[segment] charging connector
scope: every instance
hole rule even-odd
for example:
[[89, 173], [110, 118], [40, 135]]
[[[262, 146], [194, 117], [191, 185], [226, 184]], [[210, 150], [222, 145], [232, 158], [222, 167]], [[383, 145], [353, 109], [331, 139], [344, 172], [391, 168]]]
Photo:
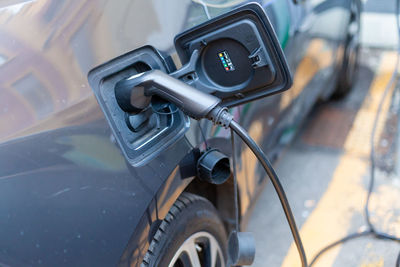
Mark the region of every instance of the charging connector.
[[[171, 76], [159, 70], [153, 70], [134, 75], [123, 81], [123, 83], [119, 85], [129, 89], [131, 95], [141, 91], [143, 97], [149, 98], [153, 95], [157, 95], [173, 103], [188, 115], [196, 119], [207, 118], [209, 116], [216, 115], [215, 110], [211, 115], [211, 111], [222, 101], [219, 98], [202, 92]], [[140, 102], [136, 109], [138, 113], [146, 107], [142, 105], [147, 101], [140, 101]]]
[[220, 99], [216, 97], [203, 92], [196, 89], [179, 80], [168, 75], [158, 70], [147, 71], [133, 76], [128, 79], [131, 90], [141, 90], [148, 96], [157, 95], [173, 103], [182, 109], [188, 115], [195, 119], [207, 118], [212, 121], [217, 125], [232, 129], [249, 147], [258, 159], [271, 180], [274, 187], [277, 193], [289, 225], [302, 262], [302, 267], [307, 267], [307, 261], [304, 249], [295, 220], [284, 190], [277, 175], [262, 149], [256, 143], [238, 123], [234, 121], [232, 116], [225, 107], [219, 107]]

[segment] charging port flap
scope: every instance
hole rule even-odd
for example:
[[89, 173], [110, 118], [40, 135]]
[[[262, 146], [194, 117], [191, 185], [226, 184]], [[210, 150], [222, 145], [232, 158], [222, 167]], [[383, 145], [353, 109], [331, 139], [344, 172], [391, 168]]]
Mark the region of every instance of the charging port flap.
[[185, 80], [185, 76], [195, 77], [190, 84], [200, 90], [215, 95], [221, 99], [224, 106], [233, 106], [263, 97], [281, 92], [290, 88], [292, 80], [282, 49], [271, 24], [263, 8], [258, 3], [250, 3], [224, 14], [186, 31], [175, 37], [175, 46], [184, 67], [171, 75]]
[[[151, 100], [154, 102], [148, 108], [139, 113], [129, 111], [129, 101], [131, 97], [119, 96], [125, 92], [117, 92], [116, 87], [117, 83], [139, 73], [157, 69], [167, 73], [174, 69], [165, 62], [167, 62], [156, 49], [150, 46], [145, 46], [118, 57], [108, 62], [97, 67], [88, 73], [88, 79], [91, 86], [110, 126], [116, 139], [128, 161], [134, 166], [142, 165], [158, 155], [158, 153], [182, 137], [189, 127], [189, 118], [182, 112], [172, 105], [157, 102], [157, 99]], [[117, 101], [122, 98], [125, 101]]]

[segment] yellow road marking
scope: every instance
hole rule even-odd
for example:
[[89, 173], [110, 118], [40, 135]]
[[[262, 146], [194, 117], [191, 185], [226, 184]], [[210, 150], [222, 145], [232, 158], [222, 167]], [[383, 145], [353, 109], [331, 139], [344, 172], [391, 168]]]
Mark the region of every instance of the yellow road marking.
[[[370, 150], [370, 135], [375, 117], [382, 94], [392, 74], [394, 68], [396, 57], [396, 52], [385, 53], [382, 59], [378, 74], [372, 83], [370, 91], [358, 113], [351, 131], [349, 133], [344, 146], [347, 152], [357, 156], [369, 156]], [[387, 111], [390, 105], [391, 97], [393, 93], [393, 88], [392, 88], [385, 100], [382, 108], [382, 112], [378, 123], [375, 142], [377, 141], [383, 130], [384, 123], [387, 117]]]
[[[395, 62], [395, 53], [389, 52], [383, 55], [377, 74], [371, 86], [369, 93], [356, 117], [353, 127], [350, 131], [345, 143], [345, 152], [342, 156], [327, 189], [316, 207], [302, 227], [300, 233], [304, 243], [308, 258], [309, 259], [325, 245], [347, 234], [351, 225], [351, 219], [355, 212], [362, 212], [365, 198], [365, 191], [362, 181], [363, 175], [367, 174], [369, 163], [365, 157], [369, 152], [369, 137], [371, 133], [374, 117], [382, 94], [394, 68]], [[288, 267], [299, 266], [299, 256], [293, 243], [281, 266]], [[332, 266], [341, 246], [337, 246], [319, 260], [315, 266]], [[390, 96], [388, 96], [382, 110], [382, 117], [377, 132], [378, 137], [382, 131], [383, 125], [390, 102]]]
[[365, 263], [361, 264], [361, 267], [384, 267], [384, 259], [382, 258], [377, 261], [372, 262], [368, 263]]

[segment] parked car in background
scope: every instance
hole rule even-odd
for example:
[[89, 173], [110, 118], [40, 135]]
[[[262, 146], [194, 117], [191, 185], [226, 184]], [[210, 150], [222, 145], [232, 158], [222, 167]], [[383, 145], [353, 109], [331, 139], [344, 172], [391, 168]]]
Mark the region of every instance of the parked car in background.
[[[187, 162], [195, 151], [204, 151], [207, 145], [231, 156], [230, 132], [207, 121], [186, 120], [177, 124], [166, 123], [151, 130], [143, 142], [163, 131], [176, 131], [173, 142], [168, 139], [161, 139], [168, 146], [150, 151], [146, 164], [138, 166], [125, 159], [88, 83], [88, 73], [95, 67], [130, 51], [148, 45], [157, 49], [173, 68], [180, 65], [173, 43], [174, 36], [209, 19], [229, 11], [248, 1], [234, 0], [68, 1], [45, 0], [7, 1], [0, 5], [0, 266], [190, 266], [198, 261], [204, 266], [225, 266], [226, 257], [225, 253], [227, 234], [234, 226], [233, 184], [231, 179], [219, 186], [203, 182], [186, 172]], [[344, 96], [351, 88], [357, 67], [359, 43], [361, 4], [359, 0], [309, 0], [296, 2], [291, 0], [258, 1], [266, 11], [283, 48], [293, 75], [293, 88], [284, 93], [235, 107], [231, 111], [235, 118], [263, 148], [274, 161], [283, 147], [288, 144], [317, 100]], [[248, 148], [242, 142], [236, 142], [241, 227], [245, 228], [253, 205], [266, 182], [267, 178]], [[206, 143], [200, 130], [204, 132]]]

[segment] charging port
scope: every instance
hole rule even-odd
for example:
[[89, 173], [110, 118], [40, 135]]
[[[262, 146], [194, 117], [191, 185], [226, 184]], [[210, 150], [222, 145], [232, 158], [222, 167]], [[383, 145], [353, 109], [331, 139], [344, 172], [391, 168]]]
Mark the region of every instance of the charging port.
[[[183, 135], [189, 127], [189, 121], [188, 117], [178, 110], [171, 107], [163, 107], [160, 110], [152, 108], [150, 101], [140, 90], [135, 90], [133, 94], [130, 87], [126, 90], [122, 87], [117, 90], [117, 84], [123, 82], [133, 75], [150, 70], [157, 69], [167, 73], [174, 69], [174, 66], [169, 66], [157, 50], [150, 46], [146, 46], [130, 52], [106, 63], [94, 69], [89, 73], [88, 78], [100, 105], [110, 125], [114, 135], [120, 146], [128, 162], [135, 166], [145, 164], [149, 159], [154, 157], [167, 146], [183, 136]], [[137, 110], [138, 107], [143, 109]]]

